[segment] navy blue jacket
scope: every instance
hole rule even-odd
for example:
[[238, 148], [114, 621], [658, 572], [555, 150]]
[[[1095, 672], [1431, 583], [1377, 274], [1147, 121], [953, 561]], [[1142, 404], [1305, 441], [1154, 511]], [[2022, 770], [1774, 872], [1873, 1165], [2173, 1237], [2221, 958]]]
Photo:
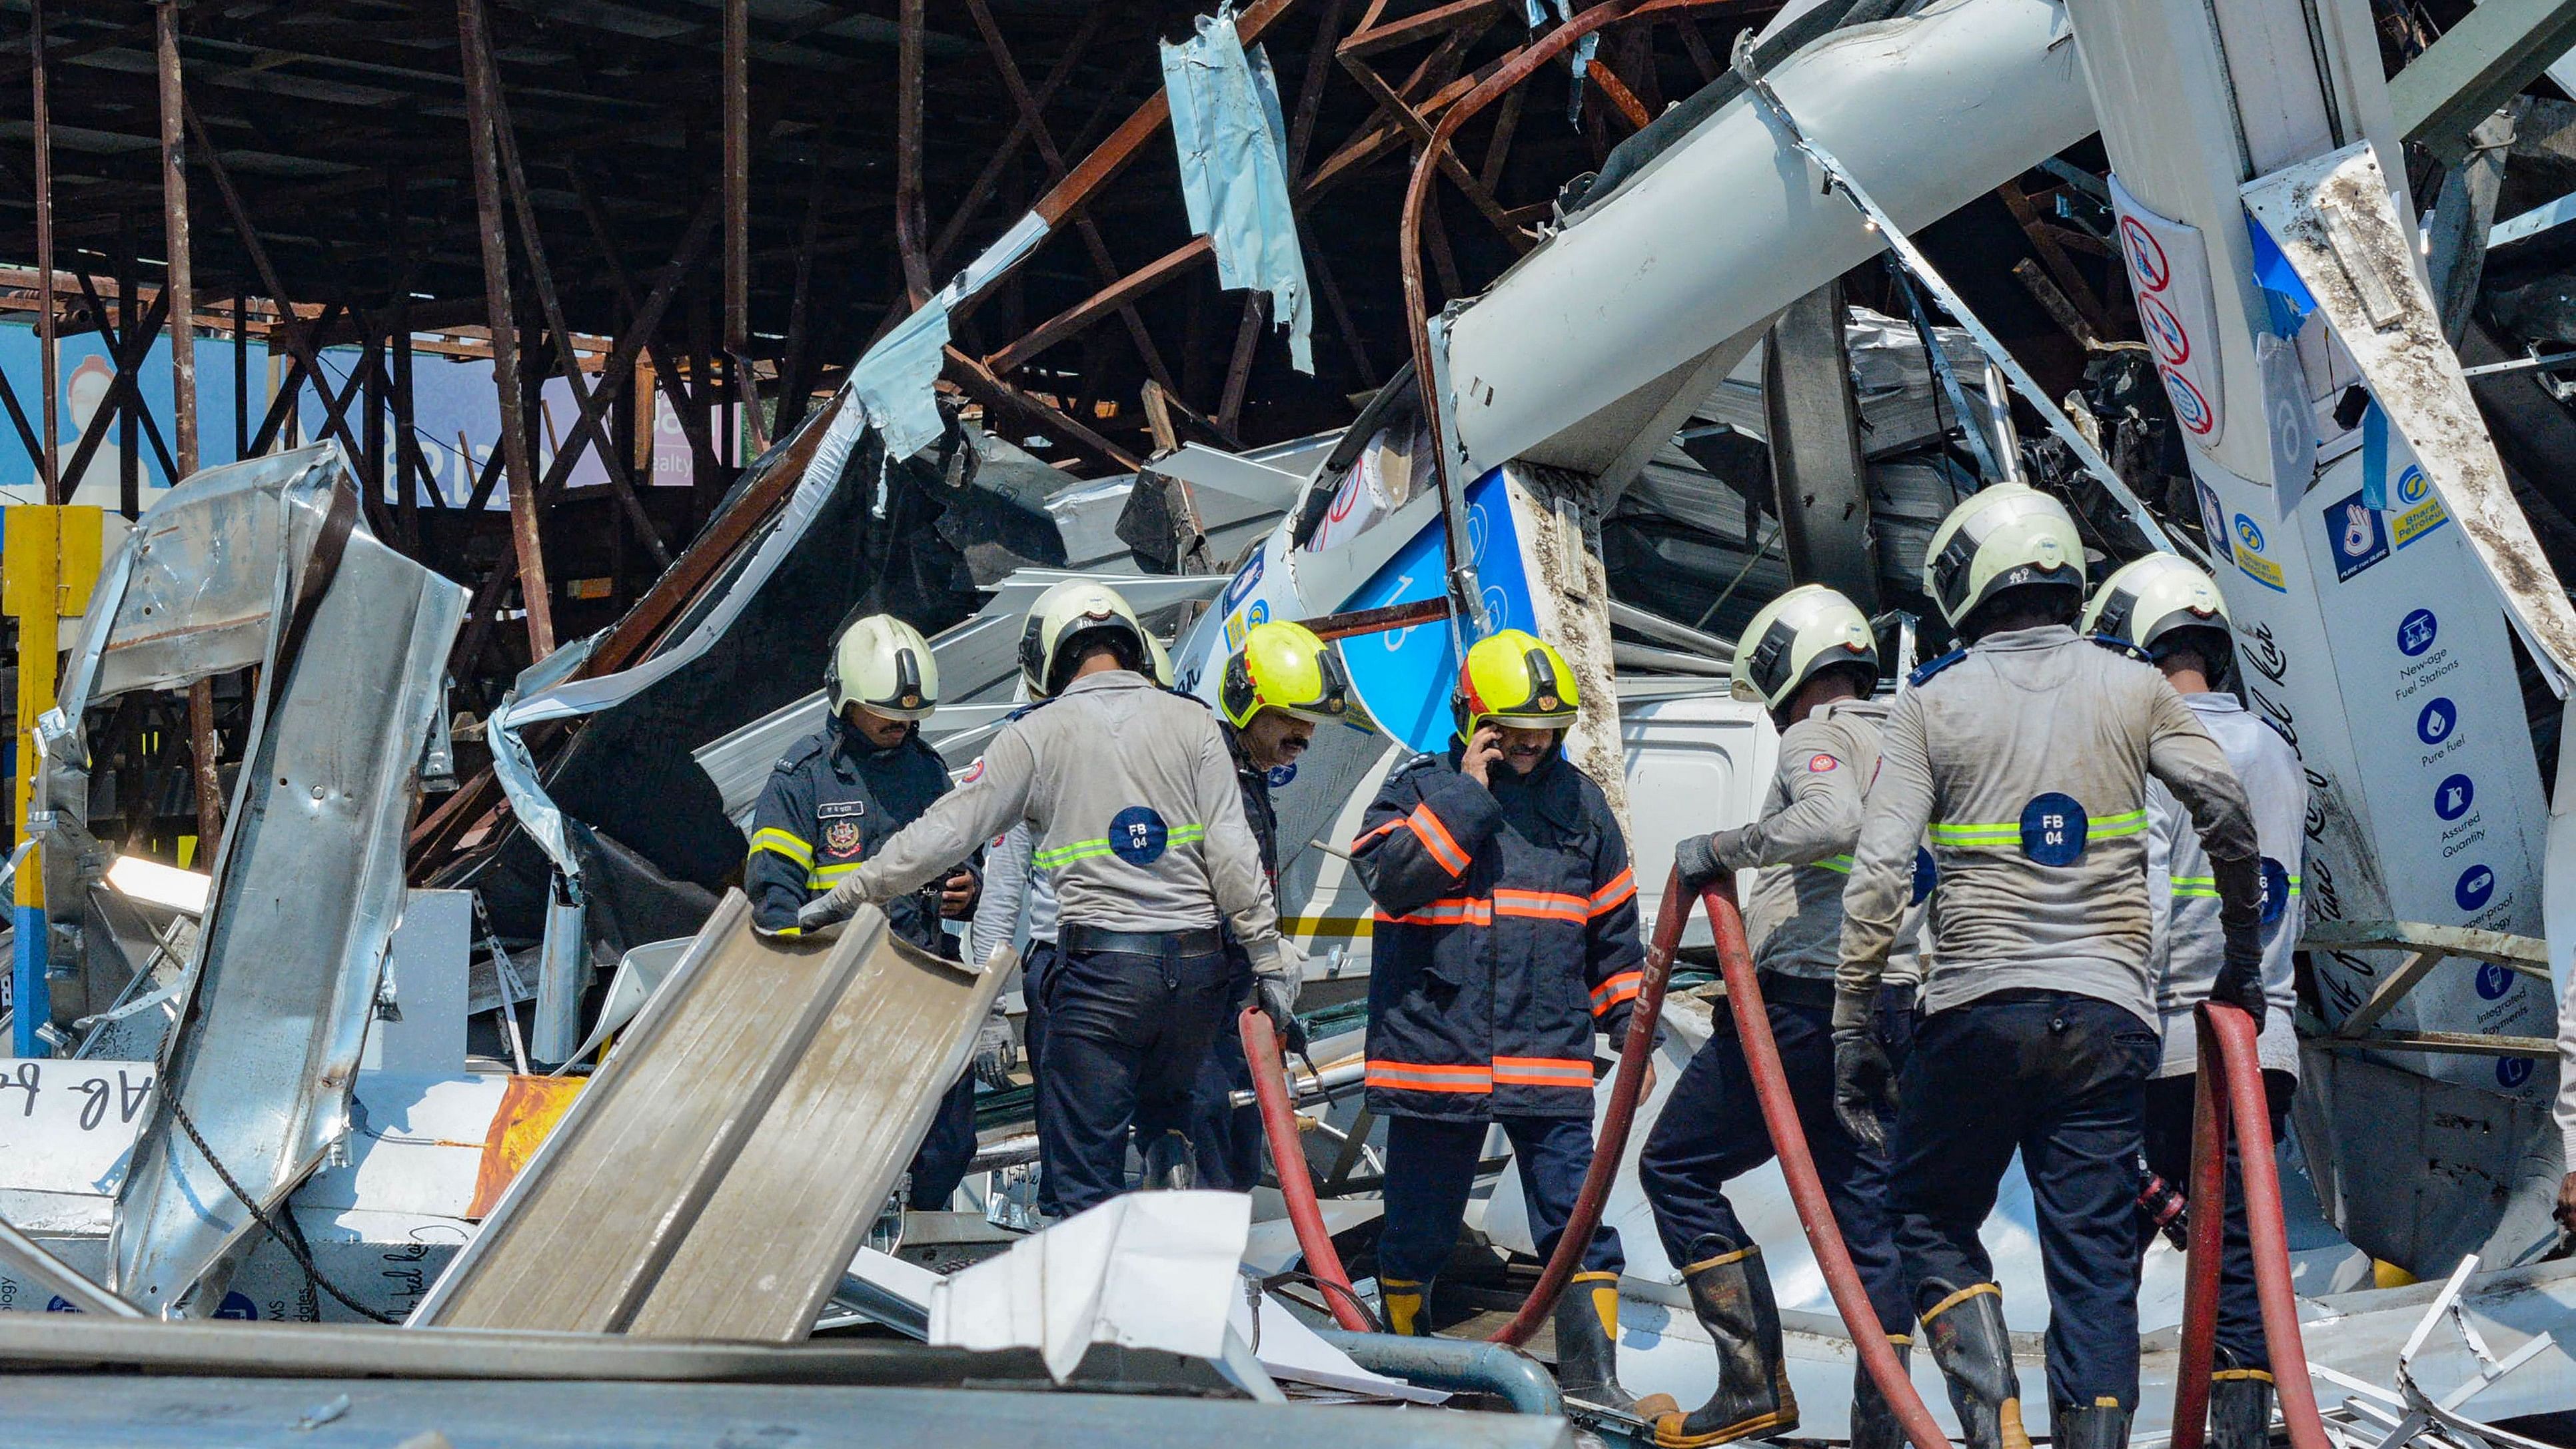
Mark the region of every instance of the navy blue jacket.
[[[758, 925], [766, 931], [794, 930], [799, 909], [811, 898], [830, 889], [952, 787], [944, 758], [915, 735], [891, 749], [879, 749], [838, 717], [827, 717], [823, 729], [792, 746], [776, 763], [756, 807], [743, 883]], [[919, 946], [947, 955], [934, 888], [889, 902], [885, 909], [895, 933]]]
[[1375, 902], [1366, 1075], [1368, 1104], [1379, 1114], [1475, 1122], [1497, 1117], [1591, 1117], [1594, 1033], [1623, 1034], [1641, 981], [1636, 888], [1623, 835], [1599, 787], [1558, 754], [1524, 778], [1497, 762], [1485, 787], [1460, 773], [1456, 746], [1445, 755], [1419, 757], [1388, 777], [1352, 846], [1354, 868]]

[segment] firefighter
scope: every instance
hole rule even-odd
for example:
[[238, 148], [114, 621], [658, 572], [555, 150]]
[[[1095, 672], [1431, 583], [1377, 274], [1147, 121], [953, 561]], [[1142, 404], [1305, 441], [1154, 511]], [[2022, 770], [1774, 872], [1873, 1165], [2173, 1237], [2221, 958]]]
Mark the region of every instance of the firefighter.
[[1924, 1334], [1977, 1449], [2027, 1446], [1998, 1288], [1978, 1233], [2016, 1148], [2032, 1192], [2051, 1308], [2046, 1357], [2055, 1441], [2066, 1449], [2124, 1446], [2138, 1386], [2136, 1218], [2145, 1087], [2160, 1058], [2145, 877], [2147, 775], [2163, 781], [2196, 820], [2218, 894], [2225, 945], [2211, 994], [2262, 1017], [2260, 864], [2244, 795], [2217, 744], [2152, 667], [2084, 640], [2071, 629], [2083, 599], [2083, 548], [2065, 507], [2034, 488], [2002, 484], [1968, 498], [1937, 529], [1926, 552], [1925, 587], [1965, 645], [1919, 668], [1889, 714], [1847, 889], [1834, 1020], [1837, 1108], [1855, 1137], [1875, 1141], [1896, 1074], [1876, 1030], [1884, 969], [1912, 891], [1918, 846], [1928, 831], [1938, 879], [1915, 1033], [1898, 1097], [1893, 1159], [1898, 1248]]
[[[929, 644], [906, 622], [880, 613], [851, 622], [836, 641], [825, 679], [829, 713], [821, 730], [799, 742], [777, 761], [756, 807], [743, 881], [757, 932], [774, 937], [796, 936], [800, 908], [847, 876], [951, 787], [943, 756], [919, 739], [919, 721], [932, 715], [938, 701], [938, 670]], [[918, 1210], [944, 1209], [962, 1179], [975, 1150], [974, 1087], [977, 1076], [1006, 1075], [1014, 1047], [1008, 1022], [996, 1011], [980, 1028], [975, 1063], [944, 1098], [911, 1168], [910, 1206]], [[913, 944], [953, 958], [958, 952], [939, 921], [970, 916], [981, 885], [973, 865], [960, 863], [932, 889], [887, 903], [892, 931]]]
[[[1218, 708], [1250, 829], [1276, 900], [1279, 857], [1276, 813], [1269, 795], [1275, 775], [1292, 770], [1320, 725], [1348, 715], [1348, 687], [1336, 652], [1302, 623], [1272, 620], [1247, 629], [1242, 647], [1227, 660], [1218, 688]], [[1199, 1075], [1189, 1133], [1197, 1186], [1248, 1192], [1258, 1184], [1265, 1143], [1257, 1106], [1233, 1107], [1233, 1094], [1253, 1085], [1238, 1031], [1221, 1030]], [[1249, 960], [1230, 944], [1240, 995], [1252, 985]]]
[[1099, 583], [1069, 579], [1040, 594], [1026, 619], [1018, 657], [1034, 703], [1008, 720], [954, 790], [803, 913], [809, 927], [845, 918], [861, 904], [889, 902], [936, 877], [1008, 826], [1027, 820], [1034, 834], [1033, 864], [1049, 874], [1058, 900], [1057, 955], [1042, 984], [1045, 1045], [1037, 1099], [1042, 1171], [1059, 1211], [1075, 1215], [1125, 1190], [1131, 1131], [1147, 1144], [1185, 1128], [1191, 1088], [1212, 1036], [1229, 1020], [1235, 1003], [1221, 918], [1252, 961], [1261, 1007], [1283, 1026], [1292, 1016], [1299, 982], [1293, 950], [1277, 934], [1275, 907], [1217, 722], [1203, 706], [1161, 690], [1147, 675], [1151, 643], [1125, 599]]
[[[1397, 1334], [1425, 1334], [1429, 1285], [1451, 1252], [1489, 1125], [1499, 1123], [1511, 1141], [1538, 1253], [1550, 1255], [1570, 1216], [1592, 1153], [1594, 1035], [1624, 1033], [1641, 980], [1635, 884], [1624, 839], [1599, 786], [1563, 757], [1560, 740], [1581, 707], [1574, 675], [1554, 648], [1522, 630], [1503, 630], [1468, 649], [1453, 701], [1457, 740], [1446, 752], [1417, 758], [1388, 777], [1351, 848], [1353, 868], [1375, 902], [1366, 1071], [1367, 1106], [1388, 1121], [1380, 1279], [1387, 1324]], [[1569, 1395], [1623, 1410], [1634, 1409], [1614, 1371], [1622, 1245], [1608, 1225], [1597, 1226], [1554, 1317], [1559, 1377]]]
[[[2298, 1047], [2292, 1027], [2294, 952], [2303, 922], [2299, 873], [2308, 806], [2307, 781], [2296, 751], [2281, 734], [2215, 685], [2233, 659], [2230, 626], [2219, 591], [2207, 574], [2175, 556], [2160, 554], [2136, 560], [2107, 579], [2085, 613], [2084, 631], [2143, 651], [2221, 747], [2245, 791], [2261, 852], [2263, 1029], [2257, 1043], [2272, 1133], [2278, 1141], [2298, 1079]], [[2194, 1011], [2223, 966], [2225, 942], [2213, 869], [2181, 808], [2160, 784], [2150, 787], [2146, 883], [2157, 914], [2153, 959], [2162, 1038], [2161, 1061], [2144, 1095], [2146, 1170], [2174, 1185], [2189, 1182], [2198, 1042]], [[2225, 1205], [2221, 1285], [2210, 1401], [2210, 1441], [2215, 1449], [2261, 1449], [2269, 1440], [2274, 1385], [2261, 1324], [2242, 1192], [2231, 1141]], [[2156, 1235], [2149, 1224], [2139, 1232], [2142, 1255]]]
[[[1910, 1349], [1913, 1305], [1893, 1244], [1885, 1147], [1855, 1139], [1834, 1117], [1832, 1009], [1841, 927], [1841, 900], [1888, 705], [1871, 697], [1879, 676], [1876, 642], [1867, 618], [1843, 594], [1813, 583], [1792, 589], [1759, 612], [1746, 628], [1731, 671], [1734, 697], [1766, 705], [1781, 728], [1776, 767], [1758, 820], [1744, 827], [1685, 839], [1675, 849], [1684, 885], [1694, 893], [1743, 869], [1760, 869], [1743, 909], [1770, 1026], [1815, 1165], [1862, 1283], [1902, 1361]], [[1670, 1262], [1682, 1266], [1692, 1306], [1718, 1348], [1719, 1385], [1705, 1406], [1658, 1422], [1657, 1444], [1689, 1449], [1796, 1429], [1799, 1415], [1784, 1372], [1780, 1322], [1761, 1254], [1725, 1198], [1724, 1185], [1774, 1156], [1742, 1045], [1724, 1017], [1669, 1094], [1639, 1160], [1639, 1175]], [[1884, 979], [1873, 1027], [1892, 1061], [1903, 1061], [1910, 1038], [1915, 970], [1909, 936]], [[1856, 1372], [1850, 1436], [1854, 1449], [1897, 1449], [1904, 1435], [1866, 1370]]]

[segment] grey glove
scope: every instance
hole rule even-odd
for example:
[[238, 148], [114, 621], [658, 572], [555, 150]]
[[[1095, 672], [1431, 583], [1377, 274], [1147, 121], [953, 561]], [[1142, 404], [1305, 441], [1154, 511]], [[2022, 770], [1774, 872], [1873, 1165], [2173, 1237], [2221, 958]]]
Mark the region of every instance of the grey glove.
[[1837, 1025], [1832, 1034], [1834, 1046], [1834, 1108], [1837, 1121], [1854, 1141], [1871, 1150], [1883, 1152], [1886, 1147], [1885, 1115], [1892, 1115], [1897, 1105], [1895, 1070], [1872, 1027]]
[[2222, 963], [2211, 988], [2210, 999], [2244, 1009], [2259, 1034], [2268, 1014], [2263, 981], [2263, 952], [2259, 930], [2263, 889], [2259, 859], [2249, 858], [2241, 861], [2212, 861], [2212, 873], [2221, 898]]
[[1269, 1018], [1275, 1031], [1284, 1043], [1295, 1028], [1295, 1008], [1302, 990], [1302, 981], [1297, 975], [1283, 974], [1264, 974], [1256, 978], [1256, 1003]]
[[979, 1083], [995, 1091], [1005, 1090], [1014, 1085], [1011, 1076], [1019, 1061], [1019, 1047], [1007, 1017], [998, 1011], [988, 1015], [979, 1030], [973, 1064], [973, 1073]]
[[1729, 871], [1718, 858], [1715, 835], [1701, 834], [1682, 838], [1676, 845], [1674, 859], [1682, 884], [1686, 891], [1695, 896], [1726, 875]]
[[800, 932], [811, 933], [846, 919], [851, 912], [834, 910], [830, 895], [825, 895], [808, 902], [800, 908], [797, 925]]

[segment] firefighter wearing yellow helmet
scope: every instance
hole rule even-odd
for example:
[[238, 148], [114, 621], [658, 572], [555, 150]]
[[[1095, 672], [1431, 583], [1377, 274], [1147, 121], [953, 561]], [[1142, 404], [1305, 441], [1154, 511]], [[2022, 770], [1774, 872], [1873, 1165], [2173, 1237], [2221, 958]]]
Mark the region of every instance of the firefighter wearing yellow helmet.
[[[1429, 1333], [1429, 1282], [1451, 1253], [1489, 1125], [1500, 1124], [1512, 1141], [1538, 1252], [1547, 1256], [1567, 1223], [1591, 1155], [1595, 1035], [1622, 1035], [1641, 982], [1636, 891], [1623, 834], [1599, 786], [1563, 755], [1561, 738], [1583, 706], [1575, 674], [1559, 651], [1516, 628], [1477, 641], [1465, 654], [1453, 700], [1459, 737], [1447, 751], [1414, 759], [1387, 778], [1351, 847], [1353, 867], [1375, 902], [1366, 1075], [1368, 1106], [1388, 1122], [1380, 1280], [1387, 1322], [1396, 1333]], [[1616, 1381], [1617, 1278], [1625, 1263], [1616, 1229], [1599, 1226], [1555, 1314], [1558, 1374], [1568, 1394], [1625, 1410], [1635, 1406]]]
[[[2206, 573], [2176, 556], [2155, 553], [2124, 566], [2103, 583], [2084, 617], [2085, 630], [2142, 649], [2224, 752], [2248, 799], [2259, 843], [2263, 889], [2261, 982], [2266, 1005], [2257, 1047], [2273, 1131], [2280, 1134], [2298, 1081], [2299, 1050], [2292, 1026], [2296, 947], [2303, 921], [2300, 872], [2308, 806], [2307, 778], [2296, 752], [2278, 731], [2219, 686], [2233, 655], [2228, 617], [2218, 587]], [[2214, 869], [2173, 794], [2156, 785], [2149, 791], [2148, 892], [2157, 914], [2154, 966], [2163, 1055], [2145, 1091], [2145, 1158], [2148, 1171], [2177, 1184], [2188, 1180], [2198, 1059], [2195, 1012], [2227, 965], [2227, 937]], [[2274, 1383], [2248, 1256], [2241, 1182], [2229, 1179], [2208, 1434], [2213, 1449], [2258, 1449], [2268, 1441]]]
[[[1782, 733], [1759, 817], [1747, 825], [1682, 839], [1674, 852], [1684, 885], [1694, 893], [1744, 870], [1757, 871], [1742, 903], [1745, 926], [1791, 1097], [1862, 1286], [1902, 1358], [1911, 1346], [1912, 1293], [1900, 1270], [1890, 1216], [1887, 1153], [1845, 1130], [1834, 1111], [1831, 1016], [1842, 921], [1841, 900], [1890, 703], [1872, 697], [1880, 677], [1876, 639], [1868, 618], [1847, 597], [1820, 584], [1792, 588], [1758, 612], [1742, 633], [1731, 673], [1734, 697], [1766, 706]], [[1742, 1043], [1732, 1030], [1712, 1033], [1679, 1076], [1639, 1158], [1639, 1175], [1669, 1261], [1680, 1267], [1694, 1313], [1717, 1347], [1718, 1385], [1704, 1405], [1657, 1421], [1659, 1446], [1708, 1446], [1795, 1430], [1799, 1411], [1787, 1387], [1781, 1322], [1762, 1252], [1725, 1196], [1729, 1182], [1773, 1159]], [[1916, 975], [1910, 934], [1894, 955], [1874, 1020], [1884, 1050], [1902, 1061], [1913, 1015]], [[1904, 1436], [1889, 1405], [1864, 1370], [1855, 1374], [1850, 1438], [1855, 1449], [1900, 1449]]]
[[[2211, 996], [2263, 1016], [2258, 841], [2244, 791], [2216, 742], [2154, 667], [2075, 633], [2085, 563], [2072, 517], [2054, 497], [2023, 486], [1997, 486], [1963, 501], [1931, 539], [1924, 582], [1964, 646], [1919, 668], [1889, 714], [1847, 885], [1833, 1020], [1837, 1111], [1861, 1141], [1883, 1136], [1881, 1112], [1895, 1096], [1893, 1174], [1901, 1264], [1923, 1327], [1975, 1449], [2018, 1449], [2027, 1443], [1999, 1291], [1977, 1233], [2016, 1147], [2034, 1191], [2050, 1295], [2048, 1377], [2056, 1442], [2071, 1449], [2124, 1446], [2138, 1394], [2137, 1162], [2143, 1145], [2143, 1089], [2159, 1063], [2158, 1020], [2146, 871], [2150, 775], [2186, 807], [2208, 858], [2225, 944]], [[1898, 1092], [1889, 1056], [1873, 1031], [1884, 967], [1911, 897], [1918, 849], [1927, 836], [1939, 878], [1915, 1034]]]
[[[879, 613], [852, 621], [836, 639], [824, 673], [826, 714], [820, 729], [792, 746], [775, 764], [755, 810], [743, 878], [756, 930], [772, 936], [796, 935], [802, 908], [848, 877], [951, 787], [943, 756], [919, 739], [918, 728], [939, 703], [939, 673], [931, 647], [918, 631], [901, 619]], [[975, 1064], [945, 1098], [911, 1168], [910, 1206], [927, 1210], [945, 1210], [975, 1151], [973, 1092], [975, 1075], [1006, 1079], [1017, 1050], [1007, 1021], [997, 1011], [980, 1028]], [[939, 922], [971, 915], [981, 885], [975, 862], [961, 855], [918, 890], [885, 903], [892, 930], [915, 945], [954, 958], [958, 948]]]
[[1041, 1161], [1054, 1209], [1070, 1216], [1124, 1191], [1131, 1132], [1149, 1148], [1186, 1128], [1192, 1087], [1212, 1037], [1230, 1022], [1235, 1001], [1225, 945], [1229, 928], [1262, 982], [1262, 1001], [1283, 1016], [1293, 1008], [1298, 978], [1294, 951], [1278, 935], [1274, 898], [1243, 811], [1231, 757], [1213, 713], [1152, 680], [1153, 644], [1126, 599], [1100, 582], [1066, 580], [1035, 600], [1023, 629], [1018, 659], [1034, 702], [1005, 723], [956, 789], [805, 912], [814, 926], [907, 894], [1022, 820], [1032, 827], [1034, 867], [1050, 876], [1057, 902], [1057, 953], [1042, 988], [1048, 1021], [1037, 1095]]

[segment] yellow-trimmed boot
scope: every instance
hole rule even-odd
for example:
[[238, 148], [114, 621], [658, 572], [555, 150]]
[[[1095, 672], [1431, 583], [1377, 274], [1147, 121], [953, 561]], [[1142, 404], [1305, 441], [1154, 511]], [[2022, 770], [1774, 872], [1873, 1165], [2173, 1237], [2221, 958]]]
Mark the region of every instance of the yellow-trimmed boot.
[[2018, 1382], [2002, 1311], [1999, 1285], [1984, 1282], [1960, 1289], [1939, 1279], [1926, 1280], [1919, 1299], [1930, 1304], [1920, 1316], [1922, 1333], [1947, 1382], [1951, 1400], [1966, 1433], [1967, 1449], [2031, 1449], [2019, 1403]]
[[2060, 1406], [2052, 1412], [2052, 1437], [2056, 1449], [2127, 1449], [2132, 1413], [2119, 1405], [2117, 1399], [2105, 1396], [2091, 1406], [2077, 1407]]
[[1378, 1282], [1386, 1332], [1406, 1336], [1430, 1336], [1427, 1315], [1427, 1306], [1431, 1284], [1427, 1281], [1402, 1280], [1381, 1276]]
[[2275, 1388], [2273, 1375], [2261, 1369], [2226, 1369], [2213, 1373], [2209, 1401], [2207, 1441], [2211, 1449], [2265, 1449], [2270, 1442]]
[[1787, 1380], [1778, 1309], [1757, 1245], [1740, 1247], [1717, 1235], [1705, 1235], [1692, 1245], [1697, 1259], [1683, 1270], [1694, 1313], [1715, 1344], [1720, 1383], [1709, 1401], [1688, 1414], [1668, 1413], [1655, 1420], [1655, 1443], [1663, 1449], [1702, 1449], [1758, 1435], [1782, 1434], [1798, 1426], [1798, 1410]]
[[1619, 1303], [1616, 1272], [1587, 1271], [1574, 1274], [1556, 1304], [1554, 1320], [1559, 1387], [1568, 1397], [1625, 1414], [1634, 1412], [1636, 1402], [1616, 1381], [1616, 1350]]
[[[1904, 1449], [1907, 1437], [1893, 1410], [1864, 1365], [1855, 1368], [1854, 1393], [1850, 1424], [1850, 1449]], [[1909, 1334], [1889, 1334], [1888, 1338], [1900, 1366], [1908, 1365], [1913, 1339]]]

